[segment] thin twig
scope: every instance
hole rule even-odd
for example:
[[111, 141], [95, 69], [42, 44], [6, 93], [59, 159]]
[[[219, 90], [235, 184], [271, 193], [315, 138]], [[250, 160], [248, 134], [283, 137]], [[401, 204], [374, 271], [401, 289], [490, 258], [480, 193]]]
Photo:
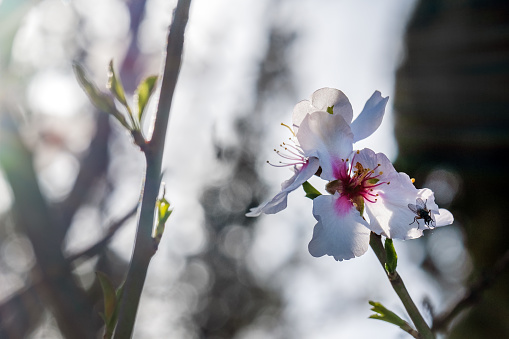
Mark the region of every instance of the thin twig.
[[375, 253], [388, 277], [393, 288], [403, 304], [419, 333], [421, 339], [434, 339], [435, 337], [414, 303], [397, 271], [393, 273], [388, 273], [385, 268], [386, 258], [386, 254], [381, 240], [381, 236], [371, 232], [370, 245]]
[[80, 252], [71, 255], [67, 257], [67, 261], [71, 262], [84, 257], [89, 258], [94, 256], [100, 253], [104, 249], [111, 239], [115, 234], [125, 223], [125, 222], [135, 214], [137, 210], [137, 206], [129, 211], [126, 215], [110, 224], [107, 234], [100, 240], [86, 249]]
[[59, 214], [59, 232], [57, 235], [62, 243], [66, 235], [69, 228], [72, 223], [72, 219], [79, 207], [82, 206], [90, 191], [94, 187], [93, 183], [107, 171], [109, 160], [109, 155], [108, 148], [104, 146], [107, 145], [111, 132], [111, 128], [109, 122], [109, 118], [107, 114], [99, 114], [96, 120], [96, 132], [90, 143], [87, 153], [80, 161], [80, 169], [73, 186], [67, 197], [61, 202], [56, 205], [57, 210]]
[[155, 122], [153, 137], [144, 150], [146, 161], [146, 170], [144, 184], [141, 195], [141, 205], [135, 244], [128, 272], [124, 286], [123, 296], [121, 301], [118, 322], [114, 335], [114, 339], [126, 339], [131, 338], [140, 298], [147, 272], [149, 263], [155, 251], [152, 235], [154, 220], [154, 211], [159, 190], [163, 151], [172, 100], [181, 64], [185, 29], [188, 19], [189, 9], [191, 0], [179, 0], [173, 16], [171, 28], [168, 36], [168, 40], [165, 67], [162, 80], [161, 91]]
[[440, 332], [445, 330], [450, 322], [461, 312], [467, 308], [473, 306], [480, 299], [483, 292], [493, 285], [499, 275], [509, 268], [509, 250], [500, 258], [499, 258], [491, 270], [481, 275], [471, 286], [462, 298], [453, 306], [447, 311], [434, 318], [432, 330], [435, 332]]

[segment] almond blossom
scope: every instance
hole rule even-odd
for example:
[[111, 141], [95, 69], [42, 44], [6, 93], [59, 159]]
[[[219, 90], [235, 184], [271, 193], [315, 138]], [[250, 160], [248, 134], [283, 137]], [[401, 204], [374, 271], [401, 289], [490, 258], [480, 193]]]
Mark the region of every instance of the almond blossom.
[[[307, 115], [316, 111], [324, 111], [332, 114], [335, 121], [338, 116], [343, 118], [339, 123], [333, 124], [330, 128], [343, 128], [343, 131], [337, 131], [349, 136], [342, 141], [346, 151], [351, 151], [353, 142], [361, 140], [369, 136], [380, 126], [385, 110], [388, 97], [382, 98], [380, 92], [375, 91], [366, 103], [364, 108], [352, 124], [353, 110], [347, 97], [342, 91], [331, 88], [323, 88], [314, 92], [310, 100], [304, 100], [298, 103], [294, 108], [292, 116], [293, 128], [292, 132], [293, 136], [290, 140], [290, 144], [285, 143], [281, 145], [283, 152], [275, 151], [288, 162], [274, 166], [283, 167], [289, 166], [293, 167], [294, 175], [283, 183], [281, 190], [274, 198], [251, 210], [246, 216], [255, 217], [263, 213], [268, 214], [274, 214], [286, 208], [288, 194], [299, 187], [316, 173], [320, 167], [316, 153], [313, 148], [308, 146], [304, 149], [300, 146], [299, 131], [299, 126]], [[349, 126], [343, 126], [345, 121]], [[353, 127], [355, 134], [351, 133]]]
[[275, 213], [285, 208], [287, 195], [315, 174], [327, 182], [324, 188], [330, 194], [317, 196], [313, 202], [313, 214], [317, 222], [314, 228], [312, 239], [308, 246], [310, 254], [316, 257], [329, 255], [340, 261], [359, 256], [365, 253], [369, 245], [370, 232], [396, 239], [413, 239], [422, 236], [424, 229], [430, 228], [430, 223], [417, 224], [415, 211], [408, 207], [418, 201], [426, 201], [426, 218], [432, 218], [433, 227], [444, 226], [453, 223], [453, 216], [448, 210], [438, 208], [434, 200], [433, 192], [428, 189], [417, 189], [407, 174], [397, 172], [388, 158], [382, 153], [376, 153], [369, 149], [353, 151], [353, 143], [370, 135], [379, 127], [388, 98], [382, 98], [379, 92], [374, 93], [357, 119], [352, 123], [351, 107], [346, 97], [341, 91], [332, 89], [323, 89], [315, 92], [311, 101], [302, 101], [295, 107], [293, 118], [296, 143], [290, 147], [285, 147], [291, 156], [279, 154], [295, 163], [289, 162], [282, 165], [293, 165], [294, 171], [293, 177], [283, 183], [281, 191], [270, 201], [252, 210], [247, 216], [254, 216], [264, 213]]

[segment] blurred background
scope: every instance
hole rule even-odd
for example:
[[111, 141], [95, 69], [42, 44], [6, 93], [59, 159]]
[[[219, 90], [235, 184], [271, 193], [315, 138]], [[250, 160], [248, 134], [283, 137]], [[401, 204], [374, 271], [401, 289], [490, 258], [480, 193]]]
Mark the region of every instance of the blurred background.
[[[416, 178], [416, 186], [433, 188], [438, 203], [455, 214], [454, 225], [425, 232], [423, 239], [395, 243], [400, 258], [398, 268], [412, 296], [428, 320], [450, 308], [479, 276], [486, 276], [509, 247], [506, 211], [509, 202], [504, 190], [509, 142], [509, 5], [503, 0], [424, 1], [394, 0], [373, 1], [281, 0], [193, 0], [186, 36], [183, 63], [171, 113], [163, 168], [167, 199], [175, 206], [159, 249], [151, 262], [135, 328], [134, 338], [405, 338], [409, 336], [395, 326], [371, 319], [368, 300], [377, 300], [400, 315], [406, 314], [372, 251], [359, 258], [339, 263], [330, 257], [314, 258], [306, 251], [315, 221], [311, 213], [312, 203], [299, 189], [289, 196], [289, 208], [276, 215], [246, 218], [245, 212], [278, 192], [281, 182], [292, 176], [290, 171], [266, 165], [266, 160], [279, 161], [271, 150], [289, 136], [281, 122], [290, 124], [293, 106], [321, 87], [336, 87], [347, 94], [357, 115], [375, 89], [390, 97], [383, 124], [373, 136], [355, 145], [386, 153], [398, 169]], [[112, 58], [128, 93], [132, 93], [140, 80], [161, 70], [167, 30], [176, 1], [150, 0], [0, 0], [0, 338], [100, 337], [102, 296], [94, 271], [104, 271], [118, 285], [123, 279], [131, 254], [135, 229], [134, 209], [138, 201], [144, 165], [143, 156], [118, 124], [91, 105], [73, 76], [72, 61], [78, 61], [90, 71], [95, 82], [104, 89], [108, 62]], [[448, 338], [509, 338], [509, 274], [497, 276], [481, 299], [448, 327]], [[145, 120], [145, 132], [150, 129], [150, 116]]]

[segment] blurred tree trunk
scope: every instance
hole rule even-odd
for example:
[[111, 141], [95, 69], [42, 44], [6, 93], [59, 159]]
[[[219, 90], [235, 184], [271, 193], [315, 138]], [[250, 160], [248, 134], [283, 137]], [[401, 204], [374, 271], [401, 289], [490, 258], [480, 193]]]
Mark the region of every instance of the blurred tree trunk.
[[[426, 0], [419, 3], [408, 27], [406, 38], [406, 58], [397, 75], [395, 112], [396, 118], [396, 135], [399, 145], [398, 169], [413, 174], [422, 187], [426, 173], [435, 168], [445, 168], [459, 174], [463, 183], [461, 193], [451, 208], [466, 234], [466, 242], [474, 267], [472, 275], [476, 276], [489, 267], [509, 248], [509, 228], [506, 221], [509, 198], [503, 187], [507, 180], [506, 158], [509, 154], [509, 3], [504, 0], [468, 1]], [[509, 276], [506, 272], [471, 310], [455, 324], [450, 333], [450, 338], [509, 338], [509, 288]]]
[[[295, 33], [272, 28], [270, 32], [268, 48], [263, 59], [260, 63], [256, 87], [255, 105], [248, 111], [239, 111], [240, 118], [235, 120], [235, 129], [239, 139], [235, 146], [225, 146], [215, 142], [217, 160], [229, 168], [228, 173], [223, 180], [205, 187], [200, 200], [205, 212], [205, 221], [210, 240], [206, 249], [193, 259], [206, 265], [213, 277], [206, 294], [201, 296], [203, 306], [194, 316], [194, 321], [198, 327], [200, 338], [233, 338], [249, 326], [276, 327], [279, 321], [283, 302], [280, 295], [259, 283], [253, 275], [246, 267], [245, 253], [252, 239], [253, 225], [256, 220], [245, 216], [250, 207], [258, 206], [263, 200], [265, 183], [256, 171], [257, 156], [263, 132], [259, 124], [267, 102], [273, 93], [281, 95], [294, 93], [291, 83], [291, 75], [286, 63], [286, 51], [295, 38]], [[239, 237], [233, 246], [226, 241], [228, 237]], [[231, 252], [242, 253], [236, 256]], [[190, 264], [186, 270], [190, 270]], [[186, 273], [184, 278], [190, 274]]]
[[[102, 292], [97, 279], [87, 290], [83, 289], [77, 279], [75, 268], [81, 261], [94, 256], [98, 257], [96, 265], [83, 275], [93, 274], [97, 269], [103, 272], [118, 286], [127, 268], [125, 260], [107, 248], [109, 241], [119, 227], [132, 215], [132, 211], [115, 223], [111, 224], [104, 238], [84, 252], [65, 258], [62, 250], [68, 232], [78, 211], [84, 207], [101, 209], [112, 190], [107, 189], [98, 191], [98, 187], [108, 187], [108, 169], [110, 161], [109, 143], [112, 134], [108, 113], [97, 112], [94, 135], [86, 152], [78, 155], [80, 159], [79, 171], [70, 193], [61, 201], [53, 202], [39, 190], [38, 175], [33, 165], [34, 155], [31, 148], [26, 146], [18, 130], [18, 121], [14, 121], [10, 108], [19, 105], [23, 107], [25, 103], [0, 102], [0, 167], [6, 178], [14, 198], [12, 209], [0, 217], [0, 228], [10, 222], [14, 224], [12, 232], [28, 237], [36, 259], [36, 265], [30, 273], [24, 287], [0, 302], [0, 339], [26, 338], [39, 326], [45, 312], [51, 311], [63, 336], [67, 338], [96, 338], [103, 324], [99, 316], [102, 306]], [[128, 2], [132, 39], [124, 61], [120, 69], [121, 76], [128, 83], [127, 90], [133, 90], [141, 72], [140, 52], [137, 46], [137, 34], [144, 11], [146, 0]], [[84, 62], [87, 51], [84, 47], [74, 59]], [[0, 249], [10, 232], [4, 230], [4, 234], [0, 233]], [[6, 75], [16, 71], [6, 62]], [[83, 32], [77, 29], [77, 40], [84, 40]], [[102, 226], [90, 223], [90, 229]]]

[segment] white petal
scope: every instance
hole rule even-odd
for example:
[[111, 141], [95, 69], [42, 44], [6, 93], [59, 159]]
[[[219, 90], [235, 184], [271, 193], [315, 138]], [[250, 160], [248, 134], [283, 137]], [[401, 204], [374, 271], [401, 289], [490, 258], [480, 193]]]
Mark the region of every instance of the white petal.
[[246, 213], [246, 217], [257, 217], [263, 213], [268, 214], [274, 214], [286, 208], [287, 206], [287, 195], [290, 193], [286, 191], [280, 191], [272, 200], [265, 202], [257, 207], [250, 209], [250, 212]]
[[299, 187], [316, 173], [319, 167], [319, 160], [314, 157], [310, 157], [307, 162], [307, 163], [303, 165], [300, 169], [295, 169], [295, 174], [289, 179], [282, 183], [282, 190], [290, 192], [298, 188]]
[[438, 214], [439, 212], [439, 208], [435, 201], [434, 195], [433, 191], [427, 188], [422, 188], [424, 189], [418, 189], [418, 198], [421, 198], [425, 203], [427, 209], [431, 210], [434, 214]]
[[[432, 212], [433, 226], [429, 225], [429, 226], [434, 227], [432, 226], [439, 227], [449, 225], [453, 223], [454, 219], [452, 213], [445, 209], [439, 208], [435, 201], [434, 192], [427, 188], [418, 189], [418, 197], [422, 199], [425, 202], [426, 208]], [[428, 225], [424, 226], [423, 221], [419, 219], [419, 221], [421, 224], [420, 229], [427, 229]]]
[[351, 125], [352, 132], [354, 133], [354, 142], [364, 139], [372, 134], [377, 130], [381, 123], [385, 112], [385, 108], [389, 97], [382, 98], [380, 91], [375, 91], [374, 93], [366, 103], [365, 106], [359, 115], [353, 122]]
[[298, 130], [298, 128], [302, 122], [306, 115], [314, 112], [318, 110], [312, 106], [310, 101], [308, 100], [304, 100], [302, 101], [301, 101], [295, 106], [293, 110], [292, 117], [293, 128], [295, 132], [295, 134]]
[[439, 208], [439, 214], [435, 214], [432, 216], [436, 219], [435, 220], [436, 227], [439, 227], [449, 225], [453, 223], [454, 222], [454, 218], [451, 212], [446, 209], [441, 208], [440, 210]]
[[313, 204], [313, 213], [318, 222], [315, 226], [313, 233], [313, 237], [308, 246], [309, 251], [312, 256], [319, 257], [325, 255], [333, 256], [336, 260], [340, 261], [349, 259], [360, 256], [367, 251], [369, 244], [369, 239], [370, 233], [367, 222], [362, 218], [357, 210], [352, 206], [349, 210], [344, 213], [338, 213], [335, 206], [339, 196], [337, 193], [335, 196], [329, 195], [323, 195], [314, 199]]
[[370, 229], [377, 234], [382, 234], [387, 237], [394, 239], [402, 239], [404, 240], [417, 238], [423, 235], [422, 231], [426, 228], [423, 224], [423, 220], [419, 220], [420, 225], [413, 222], [416, 215], [408, 208], [408, 203], [402, 202], [398, 199], [385, 198], [384, 196], [380, 195], [377, 202], [365, 204], [366, 209], [365, 209], [370, 219]]
[[287, 198], [288, 194], [299, 187], [317, 172], [319, 165], [318, 159], [314, 158], [309, 158], [308, 162], [299, 169], [295, 168], [295, 174], [289, 179], [283, 182], [281, 191], [271, 200], [266, 202], [255, 208], [253, 208], [245, 215], [248, 217], [256, 217], [263, 213], [268, 214], [274, 214], [286, 208], [287, 206]]
[[333, 180], [333, 163], [342, 158], [347, 158], [350, 154], [352, 150], [353, 136], [349, 126], [341, 115], [332, 115], [323, 111], [319, 111], [308, 115], [303, 120], [297, 133], [297, 138], [306, 156], [311, 157], [318, 157], [322, 171], [321, 177], [327, 180]]
[[414, 238], [422, 235], [422, 232], [416, 232], [412, 229], [417, 229], [418, 224], [409, 225], [413, 222], [415, 215], [408, 207], [409, 202], [415, 204], [415, 201], [419, 195], [419, 191], [413, 185], [410, 178], [404, 173], [397, 173], [389, 159], [382, 153], [375, 153], [369, 149], [363, 149], [354, 157], [354, 162], [359, 162], [366, 169], [376, 169], [374, 175], [378, 174], [378, 178], [381, 185], [374, 188], [372, 194], [379, 194], [376, 198], [376, 202], [372, 203], [365, 200], [365, 208], [370, 220], [370, 224], [369, 228], [375, 233], [384, 235], [391, 238], [404, 239]]
[[352, 107], [346, 95], [341, 91], [337, 89], [331, 88], [323, 88], [318, 90], [313, 93], [311, 102], [313, 107], [316, 107], [316, 111], [327, 111], [327, 107], [333, 107], [333, 111], [334, 115], [338, 114], [342, 116], [349, 125], [352, 121], [353, 113]]

